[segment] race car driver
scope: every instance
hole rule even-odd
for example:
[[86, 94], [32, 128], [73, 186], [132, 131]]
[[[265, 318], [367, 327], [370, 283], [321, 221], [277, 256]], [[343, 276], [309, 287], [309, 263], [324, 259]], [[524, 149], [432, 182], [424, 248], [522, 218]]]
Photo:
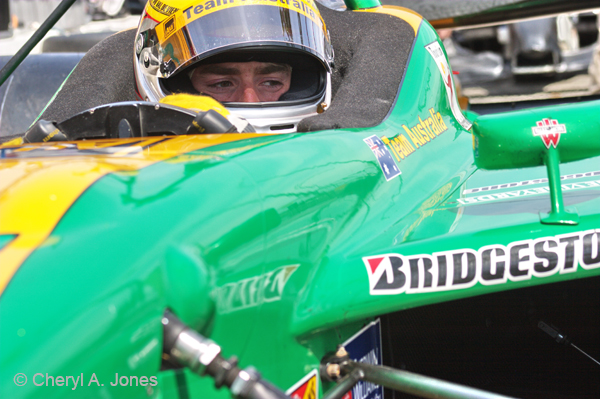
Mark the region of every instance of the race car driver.
[[312, 0], [198, 0], [182, 4], [181, 0], [148, 1], [137, 31], [134, 59], [134, 67], [137, 90], [141, 99], [156, 102], [175, 93], [206, 94], [223, 103], [229, 111], [248, 120], [258, 132], [295, 132], [298, 121], [322, 111], [331, 102], [331, 88], [330, 77], [333, 54], [328, 32], [317, 8]]

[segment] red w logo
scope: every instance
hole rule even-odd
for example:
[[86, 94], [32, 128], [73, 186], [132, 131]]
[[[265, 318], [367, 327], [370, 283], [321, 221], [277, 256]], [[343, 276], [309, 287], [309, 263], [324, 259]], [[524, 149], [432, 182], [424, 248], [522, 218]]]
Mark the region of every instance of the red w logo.
[[553, 120], [545, 117], [542, 121], [536, 121], [536, 127], [532, 127], [532, 131], [534, 136], [540, 136], [546, 147], [549, 149], [551, 145], [556, 148], [559, 142], [561, 133], [567, 133], [565, 124], [559, 124], [557, 120]]
[[549, 134], [541, 136], [542, 139], [544, 143], [547, 148], [551, 148], [550, 147], [551, 144], [554, 148], [556, 148], [560, 138], [560, 133], [552, 133], [554, 134]]

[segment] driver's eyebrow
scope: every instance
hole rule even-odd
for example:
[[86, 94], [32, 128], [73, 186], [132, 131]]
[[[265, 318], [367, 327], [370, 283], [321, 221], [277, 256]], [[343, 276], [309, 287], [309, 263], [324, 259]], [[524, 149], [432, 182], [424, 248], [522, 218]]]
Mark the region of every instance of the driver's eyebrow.
[[257, 70], [257, 74], [265, 75], [273, 73], [282, 72], [291, 72], [291, 66], [287, 64], [286, 64], [267, 63], [269, 64], [263, 67], [262, 67]]
[[204, 65], [198, 68], [199, 69], [198, 73], [202, 74], [206, 74], [210, 73], [220, 75], [233, 75], [240, 74], [239, 69], [230, 67], [225, 67], [221, 65], [217, 64], [211, 64], [207, 65]]

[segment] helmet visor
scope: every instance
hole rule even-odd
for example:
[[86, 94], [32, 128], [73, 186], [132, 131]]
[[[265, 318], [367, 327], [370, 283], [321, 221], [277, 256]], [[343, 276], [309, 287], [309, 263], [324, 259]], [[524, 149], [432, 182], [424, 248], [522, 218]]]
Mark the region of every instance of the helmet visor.
[[195, 62], [224, 51], [249, 47], [257, 48], [262, 46], [294, 49], [306, 51], [320, 60], [328, 71], [332, 53], [325, 24], [312, 0], [204, 0], [189, 8], [179, 11], [156, 26], [156, 35], [159, 43], [160, 73], [162, 78], [168, 78], [180, 70]]

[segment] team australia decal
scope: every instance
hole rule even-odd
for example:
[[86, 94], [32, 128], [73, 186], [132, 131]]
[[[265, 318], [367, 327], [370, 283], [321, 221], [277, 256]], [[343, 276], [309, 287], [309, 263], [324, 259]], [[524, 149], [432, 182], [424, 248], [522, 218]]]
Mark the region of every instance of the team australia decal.
[[459, 123], [465, 130], [470, 130], [472, 123], [466, 119], [461, 110], [454, 89], [454, 85], [452, 79], [452, 72], [447, 60], [441, 47], [437, 41], [433, 42], [425, 47], [433, 58], [442, 76], [442, 78], [446, 91], [451, 110], [454, 116]]
[[533, 277], [543, 278], [558, 274], [577, 272], [579, 266], [585, 270], [600, 268], [600, 229], [595, 229], [567, 234], [513, 242], [507, 245], [488, 245], [475, 250], [467, 248], [426, 254], [410, 255], [392, 254], [364, 257], [363, 260], [367, 270], [371, 295], [387, 295], [423, 293], [469, 288], [478, 283], [485, 285], [503, 284], [509, 281], [518, 281], [529, 280]]
[[410, 126], [403, 124], [404, 134], [400, 133], [392, 138], [382, 137], [382, 141], [388, 146], [398, 162], [404, 159], [411, 154], [417, 149], [433, 141], [436, 137], [445, 132], [448, 128], [444, 122], [440, 113], [431, 108], [428, 115], [423, 118], [418, 115], [418, 122]]
[[[448, 129], [442, 118], [440, 113], [431, 108], [429, 111], [429, 115], [422, 119], [421, 116], [418, 116], [419, 123], [415, 123], [413, 126], [409, 127], [403, 124], [402, 126], [405, 132], [412, 142], [415, 148], [421, 147], [427, 144], [443, 133]], [[399, 135], [392, 139], [391, 142], [393, 148], [395, 141], [401, 149], [404, 149], [404, 155], [406, 156], [413, 152], [412, 147], [408, 141], [403, 136], [398, 140]], [[399, 156], [403, 159], [402, 155], [403, 151], [397, 151]], [[408, 152], [406, 146], [408, 145], [412, 151]]]
[[559, 142], [561, 134], [567, 133], [566, 126], [563, 124], [559, 124], [557, 120], [547, 119], [549, 118], [544, 118], [543, 120], [535, 122], [537, 126], [532, 127], [532, 132], [534, 136], [540, 136], [547, 149], [550, 149], [550, 145], [556, 148]]
[[376, 135], [371, 136], [363, 140], [369, 145], [375, 155], [385, 176], [388, 181], [402, 173], [397, 164], [421, 147], [432, 141], [438, 136], [448, 130], [447, 126], [444, 122], [440, 113], [431, 108], [428, 115], [423, 118], [418, 115], [418, 123], [414, 123], [410, 127], [404, 124], [402, 125], [404, 132], [390, 138], [383, 136], [380, 138]]
[[370, 148], [378, 161], [381, 168], [387, 181], [388, 181], [401, 174], [401, 172], [394, 161], [388, 149], [384, 144], [382, 140], [376, 135], [373, 135], [369, 137], [364, 139], [364, 141]]

